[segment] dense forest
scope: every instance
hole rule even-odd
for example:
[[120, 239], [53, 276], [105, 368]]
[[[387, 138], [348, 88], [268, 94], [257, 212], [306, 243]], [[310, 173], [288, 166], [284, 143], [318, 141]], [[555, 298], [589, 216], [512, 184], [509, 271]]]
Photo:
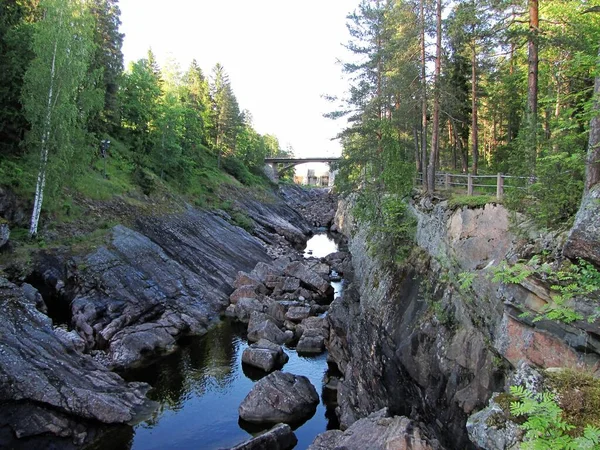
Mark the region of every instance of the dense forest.
[[402, 214], [401, 208], [392, 198], [409, 196], [415, 179], [430, 193], [436, 189], [436, 173], [507, 174], [514, 176], [506, 190], [505, 204], [528, 213], [542, 226], [557, 226], [568, 222], [578, 209], [585, 183], [586, 165], [598, 166], [598, 149], [592, 142], [587, 156], [590, 121], [597, 113], [593, 102], [594, 80], [597, 75], [600, 38], [600, 1], [590, 0], [363, 0], [347, 22], [351, 38], [347, 45], [353, 57], [342, 65], [351, 86], [346, 98], [331, 98], [335, 106], [331, 118], [347, 117], [349, 125], [341, 136], [344, 147], [344, 158], [337, 181], [342, 190], [353, 190], [359, 186], [368, 213], [383, 216], [379, 223], [385, 223]]
[[[346, 45], [354, 57], [342, 64], [350, 85], [345, 98], [331, 98], [335, 105], [329, 118], [346, 118], [349, 124], [340, 137], [345, 151], [336, 185], [342, 191], [360, 189], [367, 211], [393, 223], [404, 213], [395, 200], [409, 196], [416, 179], [428, 193], [436, 190], [436, 172], [514, 175], [507, 186], [505, 204], [531, 214], [543, 227], [567, 223], [576, 211], [586, 184], [586, 166], [598, 158], [589, 153], [590, 121], [595, 117], [594, 90], [600, 39], [600, 0], [569, 0], [363, 0], [348, 17], [350, 40]], [[86, 195], [113, 195], [134, 186], [149, 195], [160, 182], [191, 198], [202, 199], [203, 191], [221, 183], [223, 170], [245, 184], [263, 183], [261, 162], [266, 155], [285, 154], [274, 135], [261, 135], [253, 129], [251, 113], [241, 110], [224, 67], [218, 64], [206, 75], [195, 60], [185, 71], [173, 59], [160, 66], [152, 52], [124, 69], [118, 0], [1, 0], [0, 9], [0, 181], [25, 198], [31, 198], [33, 211], [29, 233], [35, 236], [41, 211], [61, 209], [77, 191]]]
[[132, 63], [126, 69], [121, 49], [124, 36], [119, 32], [120, 14], [117, 0], [1, 0], [0, 8], [0, 184], [8, 186], [23, 197], [33, 199], [33, 210], [29, 234], [36, 235], [41, 209], [60, 212], [76, 193], [101, 197], [135, 188], [149, 195], [159, 182], [196, 201], [202, 201], [202, 189], [210, 190], [223, 181], [224, 173], [229, 173], [246, 185], [266, 183], [262, 170], [264, 156], [286, 154], [274, 135], [261, 135], [253, 128], [251, 112], [241, 110], [224, 67], [217, 63], [210, 75], [205, 75], [195, 60], [183, 71], [175, 60], [169, 60], [161, 68], [150, 49], [146, 57]]

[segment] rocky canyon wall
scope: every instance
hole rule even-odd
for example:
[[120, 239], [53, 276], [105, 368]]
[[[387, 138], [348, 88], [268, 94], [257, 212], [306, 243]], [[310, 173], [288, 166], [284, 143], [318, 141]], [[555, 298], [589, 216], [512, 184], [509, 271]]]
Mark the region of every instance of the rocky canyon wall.
[[[483, 208], [451, 210], [446, 202], [421, 201], [410, 208], [418, 221], [415, 247], [410, 257], [400, 266], [382, 263], [373, 251], [373, 241], [384, 237], [371, 234], [366, 226], [354, 223], [348, 202], [341, 201], [335, 224], [348, 238], [354, 266], [353, 281], [343, 298], [333, 302], [330, 314], [332, 335], [329, 344], [330, 355], [344, 374], [338, 396], [342, 426], [347, 427], [358, 419], [386, 406], [394, 414], [405, 415], [426, 425], [447, 448], [474, 448], [467, 435], [465, 426], [468, 415], [485, 406], [492, 392], [503, 390], [507, 374], [524, 362], [540, 367], [573, 366], [596, 368], [600, 353], [598, 327], [583, 321], [567, 324], [544, 320], [537, 322], [522, 316], [523, 312], [539, 312], [551, 294], [541, 281], [529, 278], [520, 284], [506, 285], [492, 282], [489, 269], [504, 260], [511, 262], [541, 251], [560, 252], [561, 236], [537, 234], [522, 223], [515, 232], [507, 210], [501, 206], [490, 204]], [[461, 286], [459, 274], [468, 274], [472, 281], [468, 286]], [[585, 313], [587, 305], [575, 305]]]

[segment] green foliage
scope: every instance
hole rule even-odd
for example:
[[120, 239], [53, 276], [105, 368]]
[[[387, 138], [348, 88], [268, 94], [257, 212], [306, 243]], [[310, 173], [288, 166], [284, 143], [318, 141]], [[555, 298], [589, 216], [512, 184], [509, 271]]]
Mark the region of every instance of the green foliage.
[[473, 282], [476, 276], [476, 273], [472, 272], [461, 272], [458, 276], [459, 286], [461, 290], [465, 291], [471, 288]]
[[416, 228], [416, 219], [411, 215], [405, 202], [400, 197], [389, 194], [383, 197], [362, 190], [358, 195], [355, 207], [353, 211], [355, 217], [369, 227], [372, 243], [371, 251], [384, 260], [394, 263], [401, 263], [408, 255], [413, 245]]
[[[561, 321], [567, 323], [584, 319], [581, 314], [573, 310], [569, 303], [576, 298], [587, 298], [597, 295], [600, 290], [600, 274], [593, 265], [581, 259], [575, 264], [567, 262], [558, 270], [554, 270], [548, 263], [540, 264], [540, 257], [536, 255], [527, 262], [521, 261], [511, 266], [504, 263], [492, 269], [492, 281], [510, 284], [519, 284], [532, 275], [536, 275], [541, 277], [550, 284], [552, 301], [543, 306], [539, 316], [534, 318], [534, 322], [544, 319]], [[599, 317], [595, 315], [587, 318], [592, 323]]]
[[474, 208], [484, 207], [487, 203], [499, 203], [495, 196], [490, 196], [476, 195], [472, 196], [464, 195], [458, 195], [454, 194], [450, 199], [448, 203], [450, 209], [456, 209], [461, 207]]
[[505, 204], [512, 209], [526, 213], [539, 226], [550, 228], [555, 228], [572, 219], [578, 209], [583, 189], [583, 183], [585, 167], [583, 152], [576, 153], [560, 152], [538, 158], [536, 169], [536, 176], [531, 184], [529, 179], [521, 179], [516, 188], [508, 190]]
[[513, 415], [527, 417], [526, 421], [521, 425], [525, 432], [525, 440], [520, 447], [527, 450], [568, 449], [600, 449], [600, 428], [588, 425], [581, 436], [573, 437], [568, 433], [576, 427], [564, 420], [562, 410], [556, 401], [555, 395], [549, 392], [534, 393], [521, 386], [511, 386], [510, 392], [519, 400], [511, 403], [510, 410]]
[[233, 223], [238, 226], [242, 228], [248, 232], [252, 232], [254, 229], [254, 223], [252, 219], [241, 211], [234, 211], [231, 215]]

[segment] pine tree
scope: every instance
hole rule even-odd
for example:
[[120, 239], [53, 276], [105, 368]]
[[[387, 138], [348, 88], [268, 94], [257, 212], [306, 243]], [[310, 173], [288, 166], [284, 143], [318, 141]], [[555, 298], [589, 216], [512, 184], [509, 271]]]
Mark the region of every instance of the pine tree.
[[90, 71], [100, 71], [100, 81], [104, 94], [104, 104], [100, 115], [91, 118], [90, 127], [95, 130], [106, 132], [114, 132], [120, 121], [119, 115], [118, 91], [123, 68], [123, 60], [122, 47], [124, 35], [119, 32], [120, 20], [120, 11], [118, 5], [118, 0], [97, 0], [90, 3], [90, 9], [95, 21], [94, 40], [96, 47], [90, 66]]

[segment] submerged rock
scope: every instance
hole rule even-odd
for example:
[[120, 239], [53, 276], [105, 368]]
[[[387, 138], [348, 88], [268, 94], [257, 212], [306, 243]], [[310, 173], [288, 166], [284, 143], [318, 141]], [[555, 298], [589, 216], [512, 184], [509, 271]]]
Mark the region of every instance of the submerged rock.
[[293, 423], [308, 419], [315, 413], [319, 400], [319, 396], [315, 388], [306, 377], [276, 371], [257, 382], [241, 404], [239, 408], [239, 414], [242, 419], [252, 423]]
[[119, 376], [78, 351], [79, 343], [75, 335], [62, 330], [56, 334], [48, 317], [38, 311], [28, 295], [21, 288], [0, 277], [0, 305], [2, 312], [0, 316], [0, 401], [2, 405], [0, 413], [0, 429], [7, 426], [17, 438], [21, 438], [47, 434], [64, 437], [71, 437], [78, 441], [85, 439], [85, 433], [76, 425], [78, 420], [96, 421], [106, 424], [130, 423], [135, 421], [140, 411], [151, 405], [144, 395], [150, 387], [143, 383], [127, 383]]
[[297, 445], [297, 438], [289, 425], [285, 424], [278, 424], [270, 430], [247, 441], [230, 448], [229, 450], [291, 450]]
[[320, 434], [307, 449], [312, 450], [336, 450], [340, 449], [349, 450], [433, 450], [441, 448], [436, 440], [430, 440], [416, 424], [408, 418], [399, 416], [388, 417], [387, 409], [383, 409], [366, 418], [360, 419], [344, 432], [337, 430], [331, 430]]

